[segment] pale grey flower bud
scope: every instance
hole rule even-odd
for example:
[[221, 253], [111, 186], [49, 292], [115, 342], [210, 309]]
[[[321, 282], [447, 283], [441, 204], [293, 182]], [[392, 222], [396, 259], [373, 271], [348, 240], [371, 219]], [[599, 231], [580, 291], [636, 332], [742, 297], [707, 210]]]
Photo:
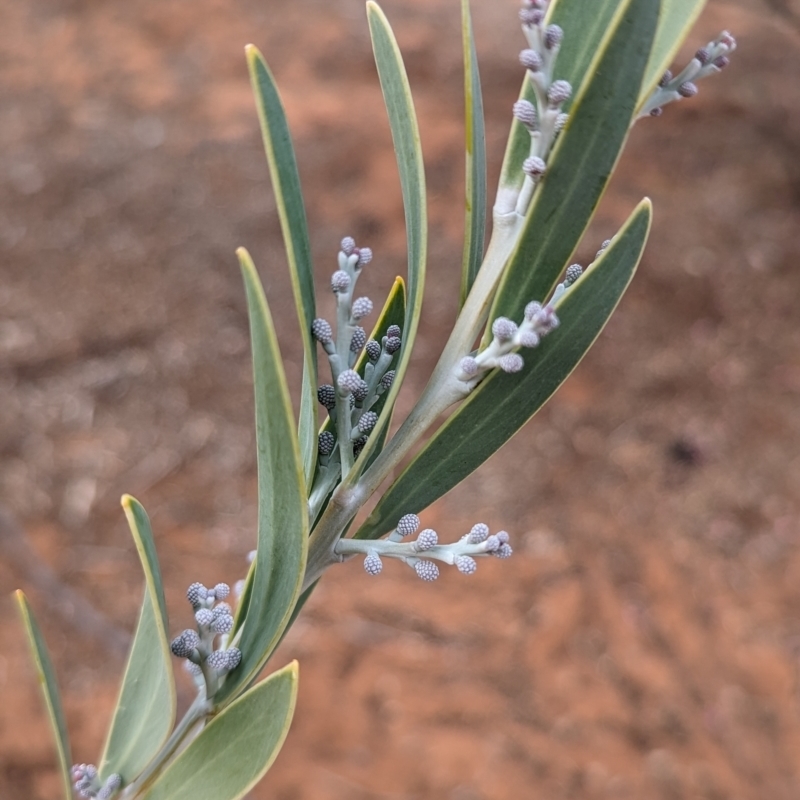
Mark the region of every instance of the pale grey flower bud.
[[197, 664], [191, 661], [187, 660], [183, 662], [183, 667], [185, 671], [194, 677], [199, 677], [202, 673], [202, 668]]
[[218, 601], [227, 598], [230, 594], [230, 588], [228, 584], [224, 583], [218, 583], [214, 588], [215, 597]]
[[369, 340], [366, 344], [365, 348], [368, 359], [373, 363], [377, 362], [381, 354], [381, 345], [375, 340]]
[[483, 542], [489, 537], [489, 527], [484, 523], [476, 523], [471, 529], [465, 540], [470, 544], [478, 544]]
[[546, 27], [544, 39], [545, 46], [549, 51], [559, 46], [563, 38], [564, 33], [562, 28], [554, 23]]
[[226, 651], [218, 650], [209, 654], [206, 661], [207, 665], [212, 669], [218, 672], [224, 672], [228, 670], [229, 658]]
[[498, 366], [503, 372], [510, 373], [516, 373], [522, 370], [524, 366], [524, 360], [518, 353], [511, 353], [501, 357], [498, 361]]
[[352, 237], [348, 236], [342, 239], [340, 245], [340, 249], [346, 256], [350, 256], [354, 252], [356, 248], [355, 240]]
[[557, 115], [554, 125], [554, 132], [557, 134], [563, 130], [567, 123], [569, 119], [569, 114], [562, 112]]
[[401, 338], [402, 334], [402, 330], [399, 325], [393, 324], [387, 328], [386, 335], [389, 338]]
[[458, 555], [455, 560], [455, 565], [461, 574], [470, 575], [475, 573], [477, 569], [477, 562], [472, 557], [465, 555]]
[[230, 647], [225, 651], [228, 662], [227, 667], [229, 671], [237, 668], [241, 662], [242, 654], [239, 648], [235, 647]]
[[544, 17], [544, 13], [542, 10], [530, 8], [524, 8], [519, 11], [519, 19], [523, 26], [532, 27], [540, 24]]
[[729, 65], [730, 60], [727, 56], [723, 55], [718, 57], [712, 62], [714, 66], [718, 69], [723, 69]]
[[698, 87], [692, 81], [688, 81], [683, 83], [678, 87], [677, 91], [679, 95], [685, 98], [689, 98], [695, 96], [698, 92]]
[[372, 313], [373, 307], [372, 301], [367, 297], [360, 297], [353, 302], [351, 312], [352, 317], [357, 320], [361, 319]]
[[420, 524], [420, 519], [416, 514], [410, 513], [401, 517], [396, 526], [397, 533], [404, 537], [414, 533], [418, 528]]
[[538, 180], [546, 172], [546, 164], [542, 159], [536, 156], [535, 156], [524, 159], [523, 168], [524, 173], [533, 179]]
[[187, 647], [191, 650], [196, 649], [200, 643], [200, 639], [198, 633], [192, 629], [185, 629], [181, 635]]
[[374, 576], [381, 573], [383, 566], [382, 561], [377, 552], [372, 551], [365, 556], [364, 564], [364, 568], [367, 573]]
[[501, 543], [496, 535], [491, 535], [486, 538], [485, 543], [485, 547], [487, 552], [494, 552], [500, 547]]
[[381, 379], [379, 385], [382, 389], [387, 390], [391, 387], [393, 383], [395, 378], [396, 372], [395, 370], [388, 370], [385, 374]]
[[319, 434], [318, 441], [318, 453], [323, 456], [328, 456], [333, 452], [335, 445], [335, 436], [329, 431], [324, 431]]
[[540, 54], [536, 51], [532, 49], [523, 49], [519, 55], [519, 61], [528, 71], [537, 72], [543, 67], [543, 60]]
[[208, 590], [202, 583], [194, 582], [188, 588], [186, 594], [188, 600], [194, 608], [207, 598]]
[[180, 635], [173, 639], [170, 645], [170, 648], [173, 655], [179, 658], [187, 658], [192, 650], [187, 644], [183, 636]]
[[318, 318], [312, 321], [311, 329], [313, 337], [322, 344], [329, 344], [333, 339], [333, 332], [330, 324], [326, 319]]
[[402, 344], [401, 338], [397, 337], [388, 337], [385, 344], [386, 353], [393, 354], [399, 350]]
[[550, 105], [554, 107], [558, 106], [570, 98], [572, 91], [571, 85], [568, 81], [562, 80], [557, 80], [552, 83], [547, 92], [547, 98]]
[[648, 112], [650, 117], [660, 117], [663, 113], [663, 107], [658, 106], [653, 108]]
[[500, 531], [496, 534], [498, 541], [502, 544], [507, 544], [510, 540], [510, 535], [505, 531]]
[[234, 619], [232, 615], [228, 613], [224, 613], [219, 615], [215, 615], [211, 625], [212, 631], [217, 634], [227, 634], [233, 629]]
[[520, 346], [530, 348], [534, 348], [538, 346], [540, 342], [540, 337], [535, 331], [525, 330], [519, 334], [518, 339]]
[[361, 401], [365, 400], [368, 394], [369, 390], [368, 384], [362, 379], [359, 383], [355, 388], [351, 396], [354, 401]]
[[353, 442], [353, 453], [356, 458], [361, 452], [366, 444], [368, 440], [366, 436], [362, 436], [357, 439]]
[[333, 292], [338, 293], [346, 292], [349, 288], [351, 283], [351, 279], [347, 272], [343, 270], [338, 270], [331, 276], [331, 287]]
[[438, 567], [434, 562], [426, 560], [419, 560], [414, 565], [415, 572], [422, 580], [429, 581], [435, 581], [439, 576], [439, 571]]
[[370, 433], [378, 422], [378, 413], [371, 411], [366, 411], [361, 417], [358, 423], [358, 430], [365, 435]]
[[663, 88], [667, 86], [671, 82], [673, 78], [673, 74], [670, 70], [666, 70], [659, 81], [659, 87]]
[[510, 545], [506, 543], [502, 543], [494, 552], [493, 550], [493, 555], [499, 558], [504, 559], [509, 557], [514, 553]]
[[355, 370], [349, 369], [341, 372], [337, 381], [337, 385], [340, 391], [344, 394], [350, 394], [360, 387], [362, 380], [358, 373]]
[[499, 317], [492, 323], [492, 334], [499, 342], [508, 342], [514, 337], [518, 329], [517, 325], [511, 320], [505, 317]]
[[474, 376], [478, 372], [479, 366], [475, 358], [467, 356], [460, 360], [460, 368], [463, 373], [470, 377]]
[[581, 265], [577, 264], [573, 264], [568, 267], [565, 274], [564, 286], [569, 287], [579, 279], [583, 272]]
[[358, 261], [358, 267], [360, 268], [365, 266], [370, 263], [373, 257], [373, 254], [371, 249], [367, 247], [363, 247], [358, 249], [359, 256]]
[[210, 625], [213, 620], [213, 613], [210, 609], [200, 608], [195, 614], [195, 618], [198, 625], [202, 627], [206, 627]]
[[416, 541], [413, 544], [413, 549], [418, 552], [429, 550], [436, 546], [438, 543], [438, 535], [433, 529], [424, 529], [418, 536]]
[[527, 100], [522, 99], [514, 103], [513, 110], [514, 117], [530, 131], [535, 131], [539, 128], [538, 117], [534, 105]]
[[367, 339], [366, 334], [363, 328], [359, 326], [355, 328], [351, 340], [350, 347], [350, 351], [357, 354], [364, 346]]
[[331, 410], [335, 408], [336, 404], [336, 393], [334, 387], [329, 384], [324, 384], [318, 387], [317, 394], [318, 400], [326, 409]]
[[701, 63], [701, 65], [705, 65], [709, 59], [709, 51], [705, 48], [701, 48], [696, 51], [694, 58]]

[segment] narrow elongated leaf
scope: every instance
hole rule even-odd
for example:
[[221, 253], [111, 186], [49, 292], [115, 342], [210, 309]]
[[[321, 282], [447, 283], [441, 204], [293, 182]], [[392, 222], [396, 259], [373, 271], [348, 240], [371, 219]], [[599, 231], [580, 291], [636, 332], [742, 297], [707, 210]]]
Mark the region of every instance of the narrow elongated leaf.
[[304, 372], [299, 421], [299, 439], [307, 481], [313, 473], [317, 453], [316, 438], [316, 349], [311, 334], [311, 324], [315, 316], [315, 294], [306, 215], [295, 155], [284, 109], [273, 77], [262, 55], [254, 45], [247, 45], [246, 53], [260, 124], [284, 240], [304, 349]]
[[72, 800], [73, 796], [70, 774], [70, 768], [72, 763], [67, 728], [60, 696], [51, 659], [41, 632], [25, 595], [19, 590], [15, 592], [15, 597], [33, 658], [39, 684], [43, 694], [56, 748], [64, 800]]
[[[425, 179], [417, 121], [404, 64], [396, 41], [385, 15], [378, 5], [371, 0], [367, 4], [367, 12], [375, 60], [390, 124], [400, 177], [404, 206], [408, 254], [408, 293], [400, 354], [394, 382], [387, 395], [386, 406], [392, 409], [410, 359], [419, 321], [424, 285], [427, 247], [427, 225]], [[355, 479], [372, 457], [380, 441], [381, 432], [388, 422], [389, 414], [383, 414], [352, 470], [348, 481]]]
[[132, 496], [124, 495], [122, 503], [145, 575], [145, 591], [139, 618], [115, 710], [100, 763], [101, 779], [118, 772], [126, 782], [136, 777], [150, 761], [171, 732], [175, 718], [176, 697], [167, 635], [168, 623], [163, 587], [151, 527], [144, 508]]
[[215, 698], [220, 705], [229, 702], [242, 688], [253, 681], [278, 642], [292, 612], [300, 590], [305, 568], [308, 533], [307, 497], [301, 459], [293, 422], [289, 395], [272, 319], [258, 275], [247, 251], [241, 248], [237, 251], [246, 287], [253, 355], [259, 495], [258, 544], [246, 614], [237, 617], [241, 626], [241, 638], [238, 645], [242, 652], [242, 663], [229, 676]]
[[641, 76], [648, 59], [657, 21], [658, 0], [627, 0], [618, 10], [609, 33], [589, 70], [591, 75], [572, 107], [569, 123], [554, 147], [543, 182], [535, 194], [519, 239], [497, 291], [490, 319], [503, 315], [515, 319], [521, 318], [524, 307], [531, 300], [543, 300], [551, 289], [586, 230], [617, 162], [627, 136], [639, 93]]
[[249, 690], [215, 717], [190, 744], [164, 771], [143, 795], [144, 800], [237, 800], [245, 795], [262, 777], [274, 761], [286, 737], [295, 708], [298, 676], [297, 662], [293, 662]]
[[376, 538], [391, 529], [403, 514], [420, 511], [459, 483], [502, 446], [550, 397], [576, 366], [602, 330], [632, 278], [645, 244], [651, 219], [650, 200], [643, 200], [603, 254], [570, 289], [556, 307], [562, 324], [546, 337], [535, 351], [524, 351], [525, 366], [521, 372], [510, 375], [497, 370], [488, 376], [435, 434], [387, 491], [357, 534], [357, 538]]
[[482, 94], [469, 4], [469, 0], [461, 0], [465, 98], [466, 176], [465, 185], [465, 234], [462, 264], [462, 279], [460, 301], [462, 306], [480, 268], [483, 257], [486, 222], [486, 160], [485, 131]]
[[661, 0], [661, 13], [654, 43], [643, 81], [638, 105], [643, 104], [650, 95], [666, 69], [670, 66], [683, 42], [704, 8], [706, 0]]

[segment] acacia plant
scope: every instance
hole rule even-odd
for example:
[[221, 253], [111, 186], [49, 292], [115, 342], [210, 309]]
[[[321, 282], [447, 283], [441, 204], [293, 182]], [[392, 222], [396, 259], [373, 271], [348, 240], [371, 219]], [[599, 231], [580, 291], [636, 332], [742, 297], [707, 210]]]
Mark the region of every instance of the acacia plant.
[[[24, 595], [17, 596], [54, 731], [65, 796], [135, 800], [236, 800], [265, 774], [285, 739], [295, 705], [298, 670], [294, 662], [258, 682], [260, 673], [326, 569], [358, 555], [368, 575], [378, 575], [389, 557], [406, 563], [425, 581], [435, 580], [441, 563], [472, 575], [480, 557], [512, 555], [508, 534], [479, 523], [447, 545], [416, 516], [494, 454], [549, 398], [582, 358], [610, 317], [637, 268], [651, 223], [651, 203], [644, 198], [587, 267], [571, 263], [635, 122], [697, 92], [696, 80], [723, 69], [736, 41], [726, 32], [700, 50], [675, 77], [667, 69], [705, 0], [524, 0], [519, 16], [526, 45], [519, 56], [522, 81], [492, 211], [491, 237], [484, 247], [487, 210], [482, 100], [468, 2], [461, 0], [466, 108], [466, 210], [460, 310], [429, 382], [406, 419], [390, 437], [390, 421], [415, 341], [424, 287], [427, 238], [425, 176], [414, 108], [400, 52], [383, 11], [370, 0], [367, 15], [377, 68], [392, 131], [404, 202], [408, 256], [408, 276], [396, 280], [369, 334], [361, 324], [373, 311], [373, 302], [355, 291], [362, 271], [380, 269], [369, 248], [345, 236], [330, 283], [337, 304], [334, 323], [317, 317], [308, 232], [297, 167], [284, 111], [272, 76], [259, 50], [249, 45], [246, 52], [287, 254], [305, 358], [299, 415], [293, 411], [270, 310], [254, 265], [244, 248], [237, 251], [246, 290], [253, 358], [259, 495], [257, 544], [247, 579], [240, 582], [235, 610], [228, 604], [229, 586], [192, 584], [187, 593], [197, 625], [172, 639], [151, 528], [143, 507], [129, 495], [121, 499], [145, 573], [144, 598], [117, 704], [98, 766], [73, 763], [51, 661]], [[198, 696], [176, 725], [173, 655], [194, 675]], [[372, 512], [359, 526], [352, 525], [361, 507], [391, 478], [400, 462], [442, 416], [440, 424], [380, 496]], [[320, 426], [318, 403], [326, 412]]]

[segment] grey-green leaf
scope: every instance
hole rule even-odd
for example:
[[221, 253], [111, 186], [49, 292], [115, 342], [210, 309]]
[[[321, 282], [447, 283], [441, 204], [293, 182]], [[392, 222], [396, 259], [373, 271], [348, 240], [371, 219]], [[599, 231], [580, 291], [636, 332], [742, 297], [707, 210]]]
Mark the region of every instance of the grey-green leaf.
[[658, 3], [654, 0], [629, 0], [620, 6], [609, 33], [589, 70], [591, 76], [572, 106], [569, 123], [556, 142], [541, 186], [536, 191], [517, 245], [498, 288], [489, 319], [502, 315], [519, 320], [526, 304], [532, 300], [544, 300], [585, 232], [622, 151], [636, 106], [643, 71], [647, 63], [658, 17]]
[[482, 263], [486, 223], [486, 162], [485, 129], [481, 86], [469, 5], [469, 0], [462, 0], [462, 34], [464, 71], [466, 168], [465, 191], [465, 233], [462, 263], [462, 277], [460, 303], [464, 303]]
[[651, 220], [651, 205], [647, 199], [639, 205], [604, 253], [567, 293], [557, 307], [561, 325], [546, 337], [535, 351], [523, 351], [525, 366], [521, 372], [511, 375], [496, 371], [489, 375], [434, 435], [387, 491], [357, 534], [357, 538], [376, 538], [391, 529], [402, 514], [420, 511], [459, 483], [501, 447], [550, 397], [576, 366], [602, 330], [632, 278], [644, 248]]
[[143, 800], [237, 800], [245, 795], [262, 777], [274, 761], [286, 737], [295, 708], [298, 676], [297, 662], [293, 662], [249, 690], [215, 717], [190, 744], [161, 774], [143, 795]]
[[706, 0], [661, 0], [661, 13], [654, 43], [643, 81], [638, 105], [643, 104], [650, 95], [666, 69], [668, 68], [689, 32], [697, 20], [705, 5]]
[[[375, 60], [388, 115], [398, 166], [404, 205], [408, 256], [407, 302], [400, 355], [396, 371], [396, 376], [385, 402], [387, 409], [393, 407], [409, 362], [419, 321], [424, 285], [427, 248], [427, 224], [425, 178], [417, 121], [404, 64], [392, 30], [383, 12], [378, 5], [371, 0], [366, 4]], [[381, 432], [388, 422], [389, 414], [382, 414], [347, 481], [352, 482], [360, 473], [362, 466], [370, 461], [381, 439]]]
[[253, 682], [279, 640], [289, 620], [300, 591], [306, 563], [308, 531], [307, 495], [297, 437], [295, 432], [289, 395], [272, 319], [258, 274], [247, 251], [241, 248], [237, 251], [245, 283], [250, 323], [254, 376], [259, 499], [257, 551], [246, 613], [236, 618], [242, 627], [239, 647], [242, 652], [242, 663], [229, 676], [215, 698], [218, 704], [228, 703], [246, 686]]
[[167, 638], [168, 622], [162, 582], [151, 527], [146, 512], [139, 502], [129, 495], [122, 497], [122, 504], [139, 556], [145, 577], [145, 590], [139, 618], [117, 702], [102, 756], [99, 760], [101, 779], [118, 772], [126, 782], [133, 780], [145, 767], [169, 735], [175, 720], [176, 699], [169, 646]]
[[60, 696], [51, 659], [39, 627], [34, 617], [24, 592], [17, 590], [15, 596], [36, 669], [38, 679], [44, 698], [56, 748], [64, 800], [72, 800], [73, 795], [70, 776], [71, 756], [67, 728]]
[[304, 368], [299, 421], [299, 439], [307, 482], [313, 474], [317, 452], [316, 431], [316, 349], [311, 334], [311, 324], [316, 314], [313, 273], [306, 215], [296, 159], [285, 113], [274, 79], [262, 55], [254, 45], [247, 45], [246, 54], [266, 153], [285, 245], [304, 350]]

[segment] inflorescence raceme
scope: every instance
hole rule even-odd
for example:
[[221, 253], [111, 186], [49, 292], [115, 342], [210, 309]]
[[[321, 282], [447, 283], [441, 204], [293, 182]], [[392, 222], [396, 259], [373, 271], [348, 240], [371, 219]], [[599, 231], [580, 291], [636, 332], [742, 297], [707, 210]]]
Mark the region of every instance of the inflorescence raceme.
[[[390, 368], [402, 344], [402, 331], [398, 325], [390, 325], [380, 342], [368, 338], [360, 322], [373, 312], [373, 302], [367, 297], [354, 297], [355, 287], [362, 270], [373, 258], [370, 248], [359, 248], [351, 237], [344, 237], [338, 257], [338, 269], [332, 274], [331, 287], [336, 297], [336, 327], [323, 318], [314, 319], [311, 328], [312, 334], [327, 355], [332, 377], [332, 384], [321, 384], [317, 391], [318, 401], [328, 412], [333, 430], [324, 430], [319, 436], [318, 447], [320, 470], [320, 485], [312, 496], [312, 510], [319, 493], [329, 493], [337, 476], [345, 477], [377, 421], [377, 414], [371, 409], [391, 386], [396, 372]], [[362, 350], [365, 354], [363, 376], [356, 369]]]
[[562, 105], [571, 97], [572, 87], [567, 80], [553, 80], [554, 68], [563, 37], [563, 30], [556, 24], [544, 25], [549, 0], [524, 0], [520, 14], [520, 20], [528, 45], [519, 55], [520, 64], [525, 68], [528, 82], [532, 90], [533, 101], [523, 98], [514, 103], [513, 112], [515, 119], [525, 127], [531, 138], [529, 157], [523, 162], [524, 184], [516, 202], [516, 212], [521, 215], [525, 214], [535, 188], [546, 172], [546, 160], [557, 135], [567, 123], [568, 115], [562, 111]]
[[647, 116], [660, 116], [663, 112], [663, 106], [674, 101], [695, 96], [699, 92], [695, 81], [717, 73], [729, 64], [729, 56], [736, 48], [736, 40], [729, 32], [723, 31], [716, 39], [698, 50], [685, 68], [675, 77], [668, 69], [662, 77], [659, 84], [642, 109], [639, 118]]
[[101, 782], [96, 765], [90, 764], [75, 764], [71, 769], [71, 776], [76, 793], [83, 798], [96, 798], [96, 800], [109, 800], [114, 797], [122, 785], [122, 780], [120, 775], [116, 773], [110, 775], [105, 782]]
[[408, 564], [422, 580], [431, 581], [438, 579], [439, 569], [435, 561], [440, 561], [456, 567], [461, 574], [472, 575], [477, 569], [476, 558], [491, 555], [500, 558], [509, 558], [512, 554], [508, 533], [504, 530], [492, 535], [485, 523], [478, 523], [457, 542], [444, 545], [439, 543], [437, 533], [431, 529], [422, 529], [413, 541], [407, 542], [402, 541], [417, 532], [421, 523], [417, 514], [407, 514], [401, 517], [388, 539], [371, 541], [351, 539], [340, 539], [336, 546], [336, 553], [342, 557], [358, 554], [364, 554], [364, 570], [371, 575], [378, 575], [383, 569], [382, 558], [396, 558]]
[[[227, 638], [233, 628], [234, 621], [230, 605], [224, 601], [230, 594], [229, 585], [220, 582], [210, 590], [200, 583], [192, 583], [187, 590], [187, 598], [194, 611], [197, 629], [186, 629], [171, 642], [171, 651], [176, 657], [186, 659], [186, 669], [194, 677], [198, 687], [205, 688], [209, 700], [218, 690], [225, 675], [241, 663], [241, 651], [235, 647], [227, 647]], [[221, 637], [219, 647], [215, 649], [214, 643], [217, 636]]]

